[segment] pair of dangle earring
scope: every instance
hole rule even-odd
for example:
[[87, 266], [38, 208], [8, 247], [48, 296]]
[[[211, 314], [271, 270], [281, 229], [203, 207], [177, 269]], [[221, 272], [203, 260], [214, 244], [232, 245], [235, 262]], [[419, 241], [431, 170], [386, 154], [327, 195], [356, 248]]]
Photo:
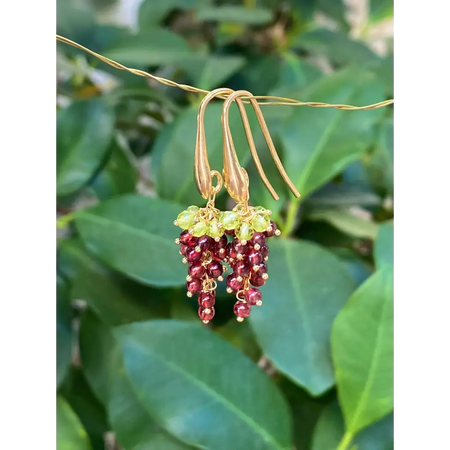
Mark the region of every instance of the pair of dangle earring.
[[[241, 116], [252, 156], [259, 174], [270, 193], [278, 201], [278, 196], [266, 177], [258, 156], [242, 97], [248, 98], [255, 112], [272, 156], [282, 176], [294, 194], [299, 198], [299, 194], [287, 175], [277, 154], [261, 111], [256, 99], [247, 91], [234, 91], [220, 87], [206, 95], [200, 106], [197, 121], [194, 174], [197, 187], [203, 198], [208, 200], [205, 207], [191, 206], [179, 214], [173, 225], [183, 228], [180, 237], [175, 241], [180, 247], [180, 253], [183, 257], [183, 263], [189, 264], [186, 284], [188, 297], [198, 294], [198, 315], [206, 324], [215, 316], [215, 302], [217, 283], [223, 281], [225, 272], [231, 268], [231, 273], [226, 277], [227, 293], [235, 293], [237, 301], [234, 306], [234, 313], [240, 323], [250, 314], [252, 306], [262, 306], [262, 294], [258, 288], [265, 284], [268, 277], [266, 262], [269, 258], [269, 249], [267, 239], [281, 234], [274, 222], [270, 220], [271, 211], [260, 206], [254, 207], [249, 205], [248, 175], [244, 168], [240, 166], [235, 149], [228, 118], [231, 104], [236, 101]], [[210, 169], [206, 147], [204, 120], [206, 106], [214, 97], [224, 94], [228, 95], [223, 107], [222, 116], [223, 146], [223, 177], [218, 171]], [[215, 198], [223, 184], [237, 204], [232, 210], [222, 212], [215, 207]], [[218, 179], [216, 186], [212, 184], [214, 178]]]

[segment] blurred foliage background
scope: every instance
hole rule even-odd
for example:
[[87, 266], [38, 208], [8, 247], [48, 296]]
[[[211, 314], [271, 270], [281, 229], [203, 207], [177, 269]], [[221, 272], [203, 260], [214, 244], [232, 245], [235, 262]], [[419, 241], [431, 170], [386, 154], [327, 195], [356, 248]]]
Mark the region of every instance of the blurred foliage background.
[[[171, 221], [189, 204], [204, 205], [193, 181], [192, 171], [197, 111], [201, 97], [114, 69], [75, 48], [57, 43], [57, 161], [58, 249], [57, 286], [57, 405], [59, 450], [179, 450], [193, 448], [220, 450], [294, 449], [299, 450], [387, 450], [393, 448], [392, 344], [393, 222], [393, 108], [355, 112], [269, 105], [263, 109], [273, 137], [288, 172], [303, 197], [298, 201], [288, 193], [272, 163], [252, 112], [248, 111], [264, 167], [282, 199], [275, 203], [256, 175], [237, 111], [232, 111], [231, 124], [238, 153], [250, 176], [251, 202], [271, 209], [284, 235], [271, 245], [268, 283], [262, 288], [264, 305], [239, 325], [232, 314], [233, 297], [220, 288], [214, 322], [205, 327], [196, 316], [196, 300], [185, 297], [185, 269], [173, 241], [178, 233]], [[123, 64], [208, 90], [221, 86], [249, 90], [256, 95], [280, 95], [303, 100], [363, 105], [393, 97], [392, 0], [257, 0], [235, 1], [193, 0], [58, 0], [57, 32]], [[220, 124], [221, 103], [217, 102], [207, 109], [206, 130], [211, 166], [220, 170], [222, 143]], [[231, 205], [222, 192], [217, 204], [223, 211]]]

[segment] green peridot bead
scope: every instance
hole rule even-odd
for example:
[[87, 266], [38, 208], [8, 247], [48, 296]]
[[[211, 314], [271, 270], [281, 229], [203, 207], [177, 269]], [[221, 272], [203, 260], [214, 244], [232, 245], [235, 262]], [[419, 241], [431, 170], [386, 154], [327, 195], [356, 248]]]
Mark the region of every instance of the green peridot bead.
[[222, 225], [221, 227], [219, 221], [218, 221], [214, 219], [214, 220], [210, 222], [209, 227], [209, 231], [208, 235], [212, 237], [212, 238], [221, 237], [224, 233], [224, 229]]
[[219, 219], [223, 226], [223, 229], [228, 230], [232, 230], [236, 228], [236, 227], [239, 223], [239, 216], [235, 213], [231, 211], [226, 211], [221, 214], [220, 219]]
[[198, 237], [208, 234], [209, 229], [208, 224], [202, 221], [198, 221], [193, 227], [193, 233], [192, 231], [193, 236]]
[[257, 206], [256, 208], [255, 206], [255, 213], [258, 214], [265, 214], [267, 213], [267, 209], [261, 206]]
[[270, 223], [270, 219], [268, 215], [266, 214], [256, 214], [252, 219], [251, 223], [254, 229], [259, 232], [264, 232], [269, 227]]
[[190, 212], [185, 210], [179, 214], [177, 218], [177, 222], [179, 227], [186, 230], [191, 228], [194, 224], [195, 220], [195, 213]]
[[236, 236], [239, 240], [243, 241], [242, 240], [248, 241], [253, 237], [254, 231], [254, 230], [249, 223], [243, 222], [236, 228], [235, 233]]
[[192, 213], [197, 213], [199, 211], [199, 207], [194, 205], [191, 206], [186, 210]]

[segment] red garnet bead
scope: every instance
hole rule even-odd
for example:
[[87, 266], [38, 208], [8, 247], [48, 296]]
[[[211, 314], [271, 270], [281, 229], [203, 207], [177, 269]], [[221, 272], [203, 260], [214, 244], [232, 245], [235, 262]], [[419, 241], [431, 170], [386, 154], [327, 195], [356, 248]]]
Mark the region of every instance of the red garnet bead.
[[212, 319], [214, 317], [215, 313], [215, 311], [213, 307], [211, 308], [204, 308], [200, 306], [198, 310], [198, 314], [200, 318], [204, 321], [208, 321]]
[[201, 291], [202, 287], [202, 282], [197, 278], [195, 278], [190, 281], [186, 282], [186, 286], [188, 291], [192, 293], [197, 293]]
[[265, 231], [264, 233], [266, 237], [271, 237], [275, 235], [277, 228], [277, 227], [274, 221], [271, 221], [270, 224], [271, 230], [269, 231]]
[[263, 258], [264, 258], [268, 257], [269, 253], [269, 249], [267, 245], [261, 247], [260, 252]]
[[235, 230], [225, 230], [225, 234], [233, 236], [235, 236]]
[[205, 268], [200, 261], [198, 261], [191, 264], [190, 265], [188, 271], [189, 275], [193, 278], [202, 278], [206, 272]]
[[217, 250], [222, 248], [226, 248], [227, 244], [228, 244], [228, 240], [227, 240], [226, 236], [222, 236], [219, 241], [215, 241], [214, 244], [214, 249]]
[[213, 278], [217, 278], [222, 275], [223, 271], [223, 269], [222, 265], [219, 261], [213, 260], [208, 264], [207, 269], [207, 273], [209, 277]]
[[257, 272], [258, 275], [261, 275], [267, 273], [267, 267], [265, 263], [260, 263], [259, 266], [259, 270]]
[[263, 257], [260, 252], [254, 249], [250, 249], [252, 250], [249, 250], [248, 255], [247, 254], [248, 261], [251, 266], [258, 265], [263, 261]]
[[210, 250], [212, 248], [213, 242], [214, 242], [212, 238], [206, 235], [202, 235], [204, 236], [199, 237], [197, 241], [197, 245], [201, 248], [202, 251]]
[[244, 255], [248, 250], [249, 248], [248, 244], [242, 244], [240, 241], [234, 240], [233, 245], [234, 243], [234, 248], [236, 252], [236, 254], [240, 254]]
[[187, 251], [189, 247], [183, 244], [180, 244], [180, 253], [185, 256]]
[[255, 244], [259, 244], [261, 247], [265, 245], [266, 241], [266, 238], [264, 234], [265, 233], [257, 232], [255, 233], [254, 233], [253, 237], [250, 242], [253, 247]]
[[197, 241], [197, 238], [192, 235], [186, 230], [184, 230], [180, 235], [180, 243], [187, 246], [195, 246]]
[[219, 259], [222, 260], [226, 258], [227, 256], [227, 250], [226, 248], [222, 248], [220, 249], [216, 249], [214, 252], [214, 256]]
[[233, 269], [237, 276], [238, 275], [242, 277], [243, 277], [247, 276], [250, 272], [250, 268], [247, 263], [248, 262], [242, 261], [238, 261], [234, 264]]
[[215, 296], [214, 292], [200, 292], [198, 296], [198, 305], [204, 308], [207, 308], [211, 309], [215, 304]]
[[190, 262], [195, 262], [200, 260], [202, 255], [202, 253], [200, 250], [199, 252], [195, 250], [195, 248], [190, 247], [186, 252], [186, 257], [189, 263]]
[[227, 246], [227, 249], [228, 257], [235, 259], [236, 259], [237, 253], [236, 248], [235, 250], [234, 242], [230, 242]]
[[239, 276], [234, 273], [233, 273], [229, 275], [228, 276], [226, 280], [227, 286], [233, 290], [233, 291], [237, 291], [243, 287], [243, 284], [244, 280], [238, 281], [237, 277]]
[[255, 288], [250, 288], [244, 292], [244, 299], [251, 305], [255, 305], [259, 302], [261, 301], [262, 295], [259, 289]]
[[264, 285], [266, 281], [259, 273], [259, 270], [258, 272], [254, 272], [250, 278], [250, 283], [254, 286], [259, 287]]
[[234, 306], [234, 314], [238, 317], [244, 318], [249, 316], [249, 315], [251, 311], [251, 305], [247, 303], [241, 301], [237, 301]]

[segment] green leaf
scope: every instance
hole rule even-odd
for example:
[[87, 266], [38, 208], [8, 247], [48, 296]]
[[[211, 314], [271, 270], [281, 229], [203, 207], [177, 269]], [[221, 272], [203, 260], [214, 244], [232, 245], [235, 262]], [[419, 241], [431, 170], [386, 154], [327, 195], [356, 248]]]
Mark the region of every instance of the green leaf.
[[[284, 162], [293, 181], [303, 198], [339, 173], [352, 162], [358, 159], [373, 141], [375, 123], [383, 112], [379, 110], [350, 112], [331, 108], [297, 108], [279, 132], [285, 149]], [[374, 103], [383, 99], [383, 91], [374, 74], [356, 69], [348, 69], [320, 79], [308, 88], [303, 97], [304, 101], [325, 101], [329, 103], [364, 105]]]
[[373, 272], [373, 268], [366, 262], [360, 258], [356, 252], [347, 248], [331, 248], [330, 251], [337, 256], [338, 256], [343, 264], [347, 269], [352, 276], [357, 286], [361, 285]]
[[64, 196], [75, 192], [84, 186], [100, 166], [108, 151], [114, 128], [114, 112], [107, 104], [99, 99], [74, 102], [68, 107], [58, 112], [57, 123], [57, 196]]
[[59, 274], [57, 277], [57, 385], [59, 386], [64, 379], [71, 364], [72, 352], [72, 321], [73, 315], [70, 301], [69, 290], [69, 286], [66, 281]]
[[124, 368], [122, 355], [110, 328], [105, 324], [91, 311], [87, 310], [82, 316], [80, 330], [80, 351], [83, 364], [83, 369], [92, 388], [106, 406], [112, 428], [121, 446], [127, 450], [186, 450], [188, 447], [173, 438], [160, 428], [137, 398], [132, 388]]
[[102, 201], [114, 196], [134, 192], [138, 177], [137, 169], [135, 165], [133, 154], [128, 147], [126, 140], [117, 136], [111, 143], [109, 150], [110, 155], [105, 166], [94, 180], [90, 187], [95, 193], [97, 197]]
[[256, 26], [263, 25], [271, 22], [274, 17], [271, 10], [264, 8], [246, 8], [245, 6], [235, 5], [223, 5], [225, 6], [209, 7], [205, 7], [196, 12], [196, 19], [204, 21], [230, 22]]
[[111, 267], [144, 284], [159, 286], [180, 286], [184, 284], [186, 271], [174, 242], [175, 237], [179, 234], [179, 230], [173, 226], [173, 222], [181, 211], [181, 207], [163, 200], [149, 198], [137, 195], [127, 195], [111, 199], [97, 206], [80, 211], [76, 214], [75, 222], [83, 241], [89, 250], [99, 257]]
[[335, 368], [339, 399], [343, 410], [346, 426], [346, 434], [351, 436], [390, 413], [393, 408], [393, 276], [391, 267], [386, 266], [379, 270], [362, 284], [351, 297], [334, 322], [331, 337], [332, 355]]
[[87, 434], [82, 425], [79, 419], [65, 399], [58, 395], [57, 402], [57, 450], [91, 450], [91, 446]]
[[163, 427], [181, 440], [203, 448], [218, 450], [257, 448], [261, 450], [268, 449], [290, 449], [291, 434], [289, 411], [286, 403], [280, 392], [267, 375], [237, 350], [209, 330], [199, 325], [172, 321], [153, 321], [120, 327], [116, 333], [123, 349], [126, 369], [139, 399]]
[[[187, 206], [205, 203], [196, 187], [193, 176], [194, 156], [198, 107], [192, 107], [182, 112], [175, 120], [164, 128], [158, 135], [153, 150], [153, 154], [156, 160], [152, 166], [156, 179], [156, 188], [159, 196]], [[208, 106], [205, 115], [205, 131], [209, 162], [212, 169], [222, 171], [223, 148], [221, 123], [222, 103], [216, 103]], [[230, 110], [230, 115], [229, 119], [235, 145], [240, 162], [243, 167], [249, 159], [250, 154], [242, 123], [237, 107], [233, 106]], [[256, 130], [257, 124], [256, 117], [252, 109], [246, 108], [252, 130]]]
[[375, 239], [378, 233], [379, 227], [375, 222], [357, 216], [348, 210], [340, 209], [322, 209], [320, 210], [315, 210], [308, 213], [307, 218], [313, 221], [324, 221], [329, 223], [341, 231], [352, 236], [363, 238]]
[[128, 36], [116, 42], [104, 52], [104, 56], [119, 62], [125, 65], [164, 65], [178, 62], [192, 57], [193, 53], [187, 42], [180, 36], [165, 29], [159, 28], [146, 30], [138, 34]]
[[322, 28], [305, 32], [297, 36], [291, 45], [293, 47], [305, 50], [315, 55], [323, 56], [330, 60], [332, 63], [340, 65], [357, 64], [376, 64], [380, 62], [380, 57], [375, 54], [364, 42], [351, 39], [347, 34]]
[[270, 280], [262, 289], [264, 305], [260, 308], [253, 307], [250, 322], [264, 353], [281, 372], [315, 396], [322, 394], [334, 385], [334, 376], [330, 354], [329, 341], [331, 326], [334, 319], [343, 306], [354, 289], [354, 283], [350, 275], [335, 256], [319, 246], [307, 242], [284, 239], [280, 239], [270, 244], [270, 254], [268, 264]]
[[[337, 402], [333, 402], [323, 411], [315, 428], [313, 439], [312, 450], [329, 450], [337, 448], [345, 432], [343, 417]], [[355, 445], [357, 450], [393, 450], [393, 416], [390, 415], [370, 426], [357, 435], [352, 444]]]
[[384, 265], [389, 265], [393, 266], [394, 261], [393, 260], [394, 257], [393, 252], [393, 240], [394, 226], [393, 221], [383, 223], [380, 227], [379, 232], [377, 238], [375, 242], [374, 255], [375, 261], [378, 268], [380, 268]]
[[103, 320], [111, 325], [120, 325], [136, 321], [148, 320], [168, 313], [169, 309], [165, 292], [137, 284], [110, 270], [103, 265], [94, 257], [87, 252], [79, 239], [72, 239], [64, 242], [60, 247], [58, 257], [58, 262], [60, 269], [71, 282], [71, 298], [84, 300], [100, 315]]
[[393, 14], [393, 0], [370, 0], [370, 22], [377, 22], [383, 20], [387, 18], [392, 18]]
[[344, 0], [317, 0], [317, 9], [336, 21], [345, 30], [343, 31], [348, 31], [350, 28], [345, 17], [346, 7]]
[[207, 56], [198, 56], [182, 62], [180, 66], [185, 69], [188, 75], [192, 80], [193, 84], [197, 87], [202, 89], [209, 90], [218, 87], [230, 77], [244, 66], [246, 61], [244, 57], [240, 56], [212, 55]]

